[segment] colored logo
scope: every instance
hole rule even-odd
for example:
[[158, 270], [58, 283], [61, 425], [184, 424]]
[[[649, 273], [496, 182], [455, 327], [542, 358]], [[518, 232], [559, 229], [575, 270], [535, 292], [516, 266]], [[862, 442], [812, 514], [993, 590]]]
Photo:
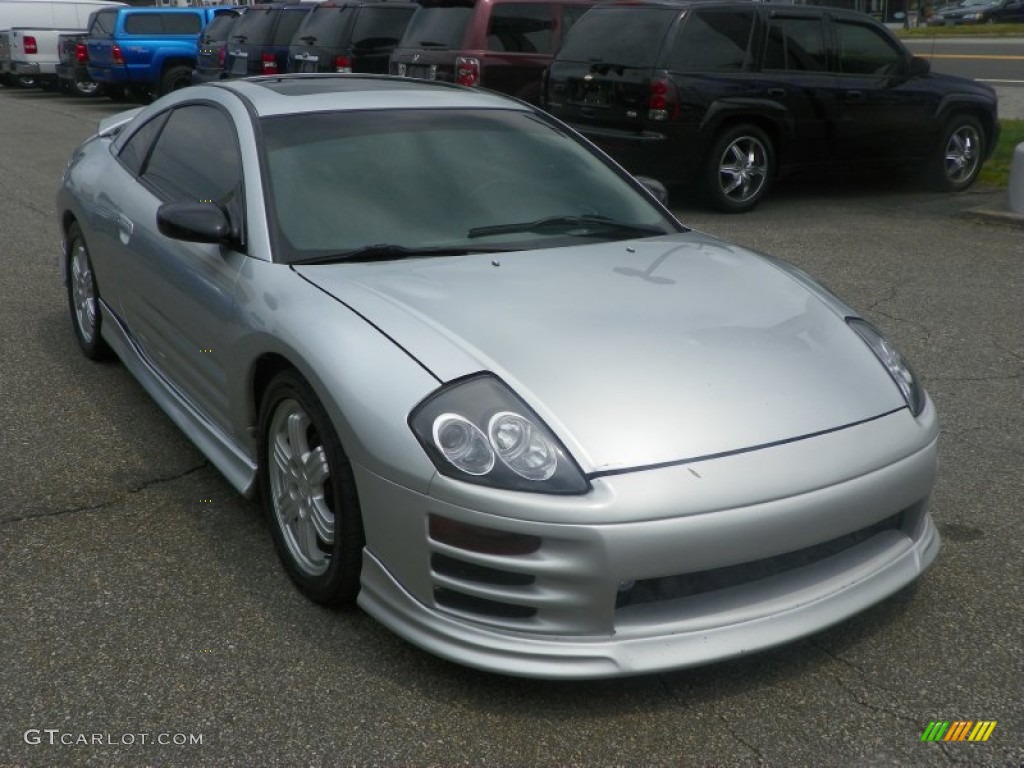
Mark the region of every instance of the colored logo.
[[961, 741], [981, 742], [988, 741], [998, 721], [931, 721], [921, 736], [921, 741], [927, 742], [948, 741], [946, 742]]

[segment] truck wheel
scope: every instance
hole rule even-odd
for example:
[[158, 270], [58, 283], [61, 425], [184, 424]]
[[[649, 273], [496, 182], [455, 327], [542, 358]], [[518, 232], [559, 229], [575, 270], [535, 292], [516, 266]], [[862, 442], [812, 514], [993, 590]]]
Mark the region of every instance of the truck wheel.
[[159, 88], [159, 95], [164, 95], [171, 92], [191, 85], [191, 68], [184, 65], [177, 65], [168, 68], [162, 75]]
[[94, 81], [75, 81], [73, 84], [73, 92], [78, 95], [83, 96], [94, 96], [98, 94], [100, 90], [100, 84]]

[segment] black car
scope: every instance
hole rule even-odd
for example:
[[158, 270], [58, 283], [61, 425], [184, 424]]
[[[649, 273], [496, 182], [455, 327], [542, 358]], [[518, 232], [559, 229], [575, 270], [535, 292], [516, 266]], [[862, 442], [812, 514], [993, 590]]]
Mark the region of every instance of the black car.
[[581, 131], [634, 173], [655, 177], [667, 183], [697, 185], [713, 205], [725, 211], [747, 211], [759, 202], [778, 173], [802, 167], [917, 165], [926, 169], [940, 189], [961, 190], [972, 184], [995, 144], [999, 131], [996, 94], [991, 87], [966, 79], [932, 73], [928, 61], [913, 56], [884, 26], [859, 13], [833, 8], [726, 2], [672, 2], [634, 0], [595, 7], [577, 22], [550, 68], [544, 97], [548, 110]]
[[306, 16], [294, 38], [289, 50], [289, 72], [353, 72], [387, 74], [390, 54], [400, 39], [414, 12], [418, 7], [417, 3], [385, 0], [323, 2]]
[[316, 5], [311, 3], [249, 5], [231, 30], [228, 37], [225, 69], [227, 77], [243, 77], [257, 75], [272, 75], [287, 72], [288, 52], [292, 39], [305, 17]]
[[192, 84], [200, 84], [224, 78], [226, 74], [227, 44], [228, 38], [241, 16], [241, 9], [221, 13], [203, 30], [198, 42], [197, 61], [192, 73]]
[[1011, 23], [1024, 22], [1024, 0], [964, 0], [959, 3], [939, 8], [927, 21], [929, 26], [946, 25]]

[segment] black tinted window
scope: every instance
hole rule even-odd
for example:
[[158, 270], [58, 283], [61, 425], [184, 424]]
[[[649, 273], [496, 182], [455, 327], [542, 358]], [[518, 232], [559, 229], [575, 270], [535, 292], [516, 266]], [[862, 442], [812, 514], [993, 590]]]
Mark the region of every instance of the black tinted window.
[[304, 18], [295, 36], [295, 44], [304, 43], [326, 45], [339, 43], [348, 20], [356, 10], [350, 6], [339, 7], [329, 6], [318, 6]]
[[652, 8], [626, 7], [610, 9], [596, 9], [584, 15], [572, 28], [558, 55], [560, 60], [590, 62], [635, 67], [648, 67], [654, 65], [664, 37], [679, 12], [669, 8]]
[[228, 35], [239, 17], [238, 14], [227, 14], [218, 14], [213, 21], [204, 29], [201, 39], [203, 43], [222, 42], [227, 40]]
[[273, 28], [274, 14], [271, 9], [263, 8], [259, 9], [250, 9], [244, 12], [241, 18], [232, 30], [229, 38], [230, 42], [261, 44], [268, 40]]
[[88, 30], [88, 34], [93, 37], [112, 37], [116, 24], [117, 10], [95, 12], [91, 17]]
[[586, 5], [559, 5], [561, 13], [561, 36], [564, 39], [568, 32], [590, 7]]
[[403, 8], [370, 7], [359, 10], [352, 36], [352, 45], [357, 48], [365, 48], [395, 46], [401, 38], [403, 33], [416, 8]]
[[122, 164], [134, 175], [138, 175], [148, 155], [150, 147], [160, 131], [170, 112], [164, 112], [148, 122], [135, 132], [129, 140], [125, 143], [118, 156]]
[[280, 46], [285, 46], [289, 45], [307, 14], [310, 12], [311, 8], [298, 8], [294, 9], [283, 9], [280, 13], [279, 21], [273, 37], [273, 44]]
[[676, 71], [732, 71], [744, 69], [748, 63], [748, 51], [754, 20], [754, 11], [726, 11], [702, 10], [692, 12], [681, 26], [676, 36], [672, 49], [670, 67]]
[[473, 4], [472, 0], [447, 5], [434, 5], [422, 7], [415, 12], [402, 38], [401, 46], [415, 48], [427, 47], [444, 48], [461, 48], [466, 27], [473, 13]]
[[839, 72], [850, 74], [863, 74], [884, 76], [898, 74], [904, 67], [905, 57], [890, 40], [883, 36], [878, 30], [867, 25], [853, 22], [837, 21], [835, 25], [839, 53], [838, 66]]
[[189, 13], [174, 14], [170, 13], [136, 13], [125, 16], [124, 33], [141, 35], [182, 34], [198, 34], [201, 30], [202, 26], [199, 14]]
[[493, 7], [488, 29], [486, 46], [490, 50], [529, 53], [550, 53], [552, 48], [552, 10], [549, 4], [500, 4]]
[[809, 71], [827, 71], [827, 59], [820, 18], [774, 17], [770, 22], [763, 69], [776, 70]]
[[214, 106], [190, 105], [173, 110], [157, 140], [141, 177], [154, 187], [158, 194], [168, 200], [188, 202], [207, 201], [226, 203], [239, 186], [241, 178], [241, 161], [233, 127], [229, 118]]

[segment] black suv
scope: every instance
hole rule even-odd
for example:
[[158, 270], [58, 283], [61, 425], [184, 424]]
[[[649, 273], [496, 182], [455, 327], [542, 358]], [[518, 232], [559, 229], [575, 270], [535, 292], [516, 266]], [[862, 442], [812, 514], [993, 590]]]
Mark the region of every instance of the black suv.
[[988, 86], [966, 79], [932, 73], [926, 60], [913, 57], [886, 28], [860, 13], [832, 8], [727, 2], [671, 2], [632, 0], [595, 7], [578, 21], [550, 67], [544, 98], [549, 111], [587, 135], [632, 172], [654, 177], [670, 184], [697, 184], [712, 204], [725, 211], [748, 211], [761, 200], [776, 173], [800, 167], [917, 165], [926, 169], [941, 189], [961, 191], [973, 183], [999, 132], [996, 93]]
[[241, 17], [232, 28], [228, 37], [225, 69], [227, 77], [243, 77], [255, 75], [273, 75], [287, 72], [288, 52], [293, 37], [308, 13], [315, 7], [315, 3], [290, 3], [286, 4], [260, 4], [246, 7]]
[[226, 75], [227, 39], [241, 16], [241, 10], [233, 10], [219, 14], [203, 31], [198, 42], [197, 61], [192, 73], [192, 84], [198, 84], [223, 79]]
[[289, 72], [351, 72], [387, 74], [390, 54], [401, 38], [414, 12], [418, 7], [417, 3], [386, 0], [338, 0], [322, 3], [306, 16], [293, 39], [289, 51]]

